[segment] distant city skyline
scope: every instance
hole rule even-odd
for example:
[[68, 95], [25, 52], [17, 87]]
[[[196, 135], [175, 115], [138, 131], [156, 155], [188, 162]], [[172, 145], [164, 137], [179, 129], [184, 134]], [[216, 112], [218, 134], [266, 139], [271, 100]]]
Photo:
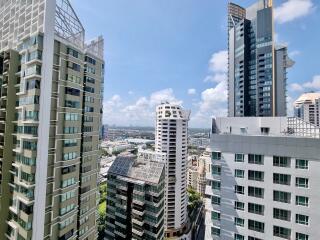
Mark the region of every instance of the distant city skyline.
[[[225, 116], [227, 112], [227, 89], [226, 82], [227, 60], [227, 1], [215, 1], [203, 0], [200, 5], [197, 1], [152, 1], [142, 0], [138, 2], [122, 1], [96, 1], [94, 5], [87, 1], [80, 1], [72, 0], [73, 5], [87, 30], [87, 39], [102, 32], [106, 40], [105, 49], [106, 68], [104, 110], [104, 123], [128, 126], [154, 126], [155, 120], [155, 105], [164, 100], [180, 103], [186, 108], [192, 110], [190, 123], [190, 127], [198, 127], [209, 128], [211, 116]], [[318, 45], [317, 41], [320, 31], [316, 24], [320, 21], [318, 2], [314, 0], [274, 0], [276, 21], [275, 28], [277, 43], [287, 43], [289, 48], [289, 56], [297, 63], [288, 73], [288, 80], [289, 112], [291, 116], [293, 109], [292, 103], [303, 92], [320, 90], [320, 63], [315, 61], [317, 52], [313, 47]], [[245, 7], [251, 5], [255, 0], [232, 1]], [[90, 18], [91, 14], [98, 18]]]

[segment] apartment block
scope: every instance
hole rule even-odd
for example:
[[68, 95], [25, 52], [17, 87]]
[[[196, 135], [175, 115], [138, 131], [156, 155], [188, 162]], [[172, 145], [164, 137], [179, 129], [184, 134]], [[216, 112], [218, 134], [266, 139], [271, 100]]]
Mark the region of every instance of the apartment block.
[[156, 110], [156, 128], [155, 151], [158, 153], [162, 153], [166, 154], [165, 175], [166, 179], [165, 202], [165, 225], [166, 231], [165, 236], [168, 238], [172, 237], [174, 239], [188, 239], [188, 222], [187, 203], [188, 205], [187, 189], [188, 145], [188, 124], [190, 113], [191, 112], [184, 110], [180, 105], [165, 103], [158, 106]]
[[254, 4], [245, 8], [233, 3], [228, 3], [228, 113], [229, 117], [254, 116], [286, 116], [286, 91], [287, 71], [294, 63], [288, 56], [286, 46], [279, 46], [275, 44], [274, 29], [274, 17], [272, 0], [259, 0]]
[[320, 216], [317, 212], [320, 201], [320, 192], [318, 188], [320, 165], [320, 128], [296, 118], [286, 117], [265, 117], [261, 118], [239, 117], [237, 118], [219, 118], [213, 120], [210, 150], [211, 154], [211, 166], [207, 174], [206, 201], [205, 205], [206, 209], [206, 239], [240, 240], [285, 239], [303, 240], [320, 238], [318, 227]]
[[105, 240], [116, 239], [141, 239], [160, 240], [164, 239], [164, 231], [165, 177], [164, 163], [152, 161], [141, 161], [134, 156], [118, 156], [108, 171], [107, 182], [107, 209], [105, 235]]
[[71, 239], [92, 240], [97, 238], [96, 224], [97, 186], [98, 163], [100, 156], [99, 146], [100, 142], [103, 84], [104, 78], [103, 38], [99, 37], [88, 44], [84, 43], [85, 31], [68, 0], [7, 1], [0, 1], [0, 170], [0, 239], [38, 240], [43, 239], [57, 239], [62, 240]]
[[298, 118], [300, 118], [309, 123], [316, 125], [316, 126], [320, 126], [320, 93], [303, 93], [294, 103], [294, 116]]

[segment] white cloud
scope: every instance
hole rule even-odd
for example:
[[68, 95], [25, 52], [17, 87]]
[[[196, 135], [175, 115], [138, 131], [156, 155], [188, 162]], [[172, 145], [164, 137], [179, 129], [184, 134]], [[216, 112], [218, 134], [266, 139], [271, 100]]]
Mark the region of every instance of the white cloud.
[[188, 94], [191, 95], [195, 95], [196, 93], [196, 89], [192, 88], [188, 89]]
[[209, 62], [209, 75], [203, 80], [206, 82], [212, 82], [217, 84], [213, 87], [205, 90], [201, 93], [201, 100], [196, 104], [197, 110], [194, 114], [191, 115], [190, 124], [191, 125], [199, 127], [210, 128], [211, 124], [212, 117], [227, 116], [227, 83], [228, 61], [228, 51], [224, 50], [213, 54]]
[[293, 116], [294, 114], [293, 107], [294, 103], [294, 99], [290, 96], [288, 96], [287, 99], [287, 115], [289, 116]]
[[219, 83], [227, 80], [228, 62], [228, 52], [225, 50], [223, 50], [213, 54], [209, 62], [209, 74], [205, 77], [204, 82], [212, 82]]
[[163, 102], [168, 102], [182, 105], [182, 102], [175, 97], [172, 89], [170, 88], [154, 92], [148, 97], [141, 97], [137, 99], [135, 103], [131, 104], [125, 104], [119, 95], [112, 96], [109, 100], [105, 101], [104, 106], [104, 123], [121, 125], [124, 126], [132, 125], [137, 126], [153, 126], [155, 119], [155, 107]]
[[312, 81], [304, 83], [303, 86], [303, 87], [315, 90], [320, 90], [320, 75], [317, 75], [313, 77]]
[[190, 125], [194, 125], [199, 127], [210, 128], [211, 124], [212, 117], [227, 116], [227, 87], [226, 80], [222, 82], [218, 83], [215, 87], [204, 90], [201, 94], [201, 101], [197, 105], [199, 110], [195, 114], [191, 116]]
[[209, 62], [209, 70], [210, 70], [215, 73], [223, 73], [227, 72], [228, 68], [228, 52], [225, 50], [224, 50], [213, 54]]
[[290, 83], [289, 89], [292, 91], [296, 92], [300, 92], [304, 90], [303, 86], [299, 85], [301, 84], [296, 83], [292, 83], [291, 85]]
[[294, 50], [290, 52], [289, 51], [289, 56], [292, 57], [298, 56], [302, 53], [298, 50]]
[[275, 8], [274, 14], [275, 18], [275, 21], [281, 24], [284, 23], [289, 22], [307, 15], [311, 12], [314, 7], [312, 0], [288, 0], [280, 5], [280, 6]]

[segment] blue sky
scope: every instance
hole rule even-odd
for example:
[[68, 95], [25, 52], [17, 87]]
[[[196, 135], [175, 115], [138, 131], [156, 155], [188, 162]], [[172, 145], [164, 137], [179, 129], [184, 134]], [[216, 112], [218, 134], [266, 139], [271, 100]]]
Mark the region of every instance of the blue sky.
[[[90, 0], [71, 0], [73, 6], [86, 29], [86, 38], [90, 39], [101, 34], [105, 39], [105, 58], [106, 64], [104, 106], [104, 123], [120, 125], [149, 126], [154, 126], [154, 106], [165, 100], [182, 104], [186, 108], [192, 111], [190, 126], [195, 127], [210, 127], [210, 120], [212, 116], [224, 116], [226, 112], [226, 82], [225, 84], [227, 38], [226, 27], [227, 20], [226, 13], [228, 0]], [[320, 30], [319, 26], [320, 18], [318, 0], [275, 0], [276, 32], [277, 43], [287, 43], [291, 58], [296, 62], [295, 66], [288, 71], [288, 100], [291, 112], [293, 100], [306, 91], [316, 91], [320, 89], [320, 72], [319, 49]], [[246, 7], [255, 2], [255, 0], [235, 0], [234, 2]]]

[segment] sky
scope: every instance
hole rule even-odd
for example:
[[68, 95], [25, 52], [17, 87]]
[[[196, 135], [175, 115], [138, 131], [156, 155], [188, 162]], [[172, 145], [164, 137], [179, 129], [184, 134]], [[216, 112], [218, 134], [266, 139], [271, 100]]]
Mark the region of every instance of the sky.
[[[191, 110], [190, 127], [210, 128], [211, 117], [227, 116], [227, 79], [226, 75], [227, 67], [227, 0], [70, 0], [82, 23], [86, 30], [86, 39], [89, 40], [101, 35], [105, 38], [105, 59], [106, 65], [104, 93], [104, 111], [103, 122], [110, 125], [125, 126], [154, 126], [155, 120], [155, 106], [164, 101], [181, 104], [185, 108]], [[292, 105], [295, 99], [304, 92], [320, 90], [320, 62], [319, 58], [320, 50], [320, 27], [319, 0], [274, 0], [275, 10], [275, 33], [277, 43], [288, 45], [289, 56], [296, 62], [294, 66], [288, 70], [288, 114], [292, 115]], [[234, 0], [233, 2], [245, 7], [250, 6], [256, 0]]]

